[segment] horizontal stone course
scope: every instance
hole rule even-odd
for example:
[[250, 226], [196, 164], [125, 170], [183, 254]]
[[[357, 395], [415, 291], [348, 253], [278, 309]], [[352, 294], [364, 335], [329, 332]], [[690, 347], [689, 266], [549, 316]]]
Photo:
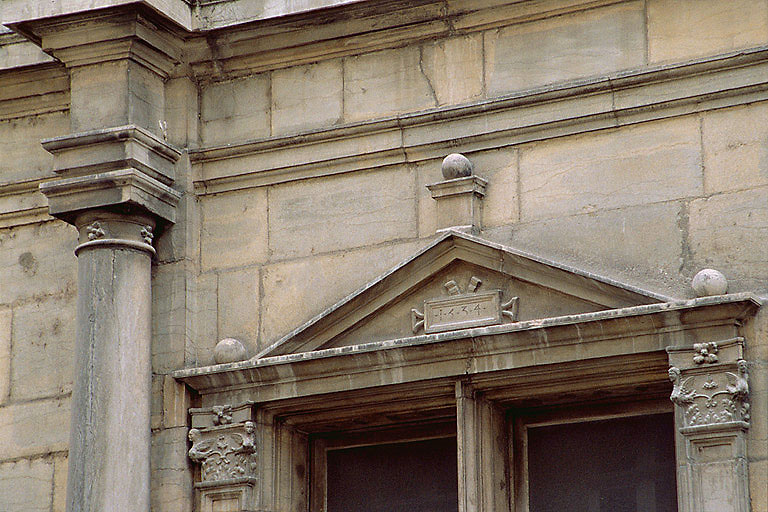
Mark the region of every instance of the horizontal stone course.
[[0, 463], [0, 495], [2, 502], [2, 511], [7, 512], [50, 512], [52, 499], [51, 493], [54, 468], [51, 460], [38, 458], [33, 460], [25, 459], [13, 462]]
[[69, 397], [61, 397], [8, 405], [0, 408], [0, 430], [4, 442], [0, 444], [0, 461], [4, 460], [41, 455], [67, 450], [69, 437], [70, 403]]

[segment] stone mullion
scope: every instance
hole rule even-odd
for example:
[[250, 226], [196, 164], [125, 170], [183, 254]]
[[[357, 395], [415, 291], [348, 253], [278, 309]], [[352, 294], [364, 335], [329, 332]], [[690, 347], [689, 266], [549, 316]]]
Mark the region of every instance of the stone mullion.
[[456, 385], [457, 420], [457, 451], [459, 512], [508, 512], [510, 503], [509, 485], [510, 479], [506, 469], [509, 462], [506, 421], [503, 411], [495, 404], [475, 392], [470, 384], [459, 381]]

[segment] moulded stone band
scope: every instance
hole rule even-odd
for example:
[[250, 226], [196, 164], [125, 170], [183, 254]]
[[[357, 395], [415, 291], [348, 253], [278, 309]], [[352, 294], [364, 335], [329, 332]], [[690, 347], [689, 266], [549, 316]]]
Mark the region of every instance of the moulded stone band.
[[149, 252], [152, 256], [156, 256], [156, 252], [153, 246], [142, 242], [120, 239], [114, 239], [104, 238], [85, 242], [77, 246], [74, 251], [76, 256], [83, 249], [101, 246], [122, 246], [142, 251]]

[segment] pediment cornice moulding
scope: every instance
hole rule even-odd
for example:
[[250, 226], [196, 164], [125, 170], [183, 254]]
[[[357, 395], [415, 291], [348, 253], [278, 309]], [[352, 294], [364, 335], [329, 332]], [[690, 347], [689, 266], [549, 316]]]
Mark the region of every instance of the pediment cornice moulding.
[[342, 391], [380, 385], [379, 375], [387, 374], [387, 385], [422, 380], [425, 374], [432, 379], [451, 378], [541, 365], [562, 363], [584, 358], [587, 352], [601, 358], [660, 352], [665, 365], [667, 342], [682, 333], [678, 340], [686, 340], [685, 332], [693, 333], [689, 338], [696, 339], [696, 330], [718, 332], [717, 326], [725, 327], [732, 335], [715, 341], [725, 344], [735, 339], [737, 328], [761, 306], [761, 300], [749, 292], [653, 304], [434, 334], [268, 357], [240, 362], [175, 371], [173, 376], [202, 394], [230, 392], [246, 388], [254, 401], [262, 402], [312, 394], [312, 389], [322, 389], [324, 393]]
[[[458, 147], [465, 153], [493, 149], [673, 117], [760, 101], [768, 99], [768, 45], [679, 63], [627, 70], [609, 75], [560, 83], [463, 105], [444, 107], [308, 132], [191, 150], [190, 159], [201, 171], [194, 184], [198, 195], [212, 194], [309, 178], [439, 158]], [[231, 159], [238, 159], [237, 165], [232, 165]], [[354, 142], [365, 139], [365, 145]]]

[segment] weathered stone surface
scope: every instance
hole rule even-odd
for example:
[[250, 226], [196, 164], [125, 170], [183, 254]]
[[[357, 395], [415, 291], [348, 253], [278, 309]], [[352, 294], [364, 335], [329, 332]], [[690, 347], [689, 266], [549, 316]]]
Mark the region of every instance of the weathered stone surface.
[[260, 276], [258, 267], [227, 272], [221, 272], [218, 276], [218, 338], [235, 338], [252, 349], [255, 348], [259, 330]]
[[[187, 77], [182, 77], [168, 80], [165, 87], [165, 112], [167, 127], [167, 142], [177, 147], [195, 146], [198, 142], [199, 132], [199, 118], [198, 91], [195, 83]], [[177, 173], [177, 182], [187, 177], [182, 173]]]
[[754, 121], [768, 117], [768, 101], [751, 105], [707, 112], [702, 117], [702, 142], [704, 150], [704, 181], [706, 194], [746, 189], [759, 186], [768, 185], [768, 146], [765, 142], [768, 137], [768, 125]]
[[725, 2], [718, 0], [650, 0], [648, 4], [648, 49], [650, 62], [693, 58], [701, 55], [723, 53], [737, 48], [757, 46], [768, 41], [768, 4], [762, 1], [744, 0], [736, 0]]
[[187, 456], [187, 426], [175, 428], [165, 429], [153, 433], [152, 440], [152, 466], [151, 470], [152, 494], [151, 510], [161, 512], [191, 512], [194, 493], [192, 486], [192, 475]]
[[728, 285], [726, 278], [721, 272], [713, 269], [703, 269], [694, 276], [691, 285], [697, 297], [716, 295], [721, 295], [726, 293]]
[[73, 250], [76, 245], [76, 235], [74, 227], [57, 221], [21, 226], [0, 230], [0, 302], [7, 304], [23, 298], [56, 294], [75, 289], [77, 266]]
[[603, 209], [663, 201], [700, 195], [702, 191], [702, 178], [698, 122], [691, 116], [668, 121], [661, 121], [597, 133], [532, 144], [522, 149], [520, 157], [521, 220], [526, 221], [536, 219], [551, 218], [574, 213], [588, 213]]
[[5, 459], [46, 454], [67, 449], [69, 437], [70, 402], [68, 398], [40, 400], [19, 404], [0, 407], [0, 429], [3, 433], [3, 443], [0, 443], [0, 460]]
[[267, 237], [267, 191], [263, 188], [259, 188], [200, 198], [201, 214], [201, 262], [203, 270], [215, 268], [228, 268], [264, 262], [268, 256]]
[[273, 259], [293, 258], [324, 252], [380, 243], [396, 239], [416, 237], [416, 207], [413, 172], [407, 168], [390, 167], [382, 170], [288, 183], [272, 187], [269, 192], [269, 248]]
[[[672, 284], [677, 277], [683, 251], [683, 235], [677, 219], [683, 205], [676, 202], [636, 206], [524, 223], [513, 225], [511, 239], [505, 243], [559, 261], [568, 262], [579, 268], [631, 280], [647, 286], [649, 282]], [[610, 251], [611, 257], [605, 258], [606, 251]]]
[[153, 290], [152, 299], [152, 364], [154, 372], [163, 372], [178, 368], [184, 365], [188, 336], [187, 329], [192, 313], [187, 305], [190, 300], [189, 284], [194, 278], [193, 272], [187, 268], [187, 262], [170, 263], [154, 267], [152, 279]]
[[380, 51], [344, 59], [344, 121], [361, 121], [405, 112], [422, 110], [436, 106], [437, 100], [433, 86], [425, 74], [419, 48], [410, 47], [398, 49]]
[[11, 352], [12, 318], [12, 309], [3, 306], [0, 310], [0, 404], [5, 403], [9, 397], [11, 378], [10, 372]]
[[31, 303], [15, 306], [13, 313], [13, 345], [11, 364], [11, 400], [25, 400], [68, 393], [72, 390], [74, 358], [73, 354], [75, 331], [75, 298], [75, 294], [36, 300]]
[[244, 345], [240, 341], [233, 338], [224, 338], [216, 344], [214, 351], [214, 359], [215, 363], [220, 364], [231, 363], [247, 359], [247, 352]]
[[51, 491], [54, 467], [48, 459], [23, 460], [23, 459], [15, 462], [0, 463], [0, 496], [2, 496], [3, 510], [7, 512], [49, 512], [51, 504]]
[[40, 146], [40, 140], [65, 134], [69, 128], [69, 117], [67, 113], [59, 112], [24, 118], [0, 121], [0, 180], [0, 184], [41, 178], [52, 175], [52, 170], [53, 157]]
[[204, 145], [216, 145], [236, 141], [255, 139], [270, 136], [270, 106], [269, 97], [270, 83], [268, 75], [260, 74], [240, 79], [223, 82], [215, 82], [203, 87], [201, 94], [201, 137]]
[[272, 72], [272, 134], [277, 135], [304, 131], [336, 124], [342, 121], [343, 114], [342, 63], [340, 58], [309, 65], [293, 67]]
[[269, 344], [321, 311], [386, 270], [396, 265], [422, 246], [426, 242], [416, 241], [313, 257], [265, 266], [263, 279], [264, 295], [270, 299], [262, 303], [260, 348], [264, 348]]
[[761, 460], [759, 461], [754, 461], [749, 464], [750, 494], [751, 507], [753, 511], [765, 510], [768, 509], [768, 460]]
[[66, 455], [60, 455], [53, 458], [54, 463], [53, 486], [53, 512], [65, 512], [66, 508], [66, 497], [67, 475], [68, 467]]
[[445, 39], [423, 46], [421, 60], [424, 71], [434, 89], [438, 105], [460, 104], [479, 98], [483, 95], [483, 47], [482, 35], [476, 34], [467, 36]]
[[[70, 74], [71, 84], [70, 130], [75, 133], [131, 124], [140, 126], [156, 134], [160, 132], [158, 121], [164, 119], [164, 98], [163, 83], [159, 76], [143, 67], [127, 60], [117, 60], [73, 68]], [[110, 91], [109, 101], [93, 101], [102, 95], [104, 91]]]
[[504, 93], [587, 76], [604, 74], [612, 71], [644, 65], [645, 51], [644, 11], [642, 2], [631, 2], [625, 4], [594, 9], [574, 14], [521, 24], [485, 32], [485, 77], [488, 97]]
[[768, 259], [768, 204], [766, 200], [767, 188], [763, 187], [752, 190], [722, 194], [692, 201], [690, 207], [690, 243], [695, 267], [715, 267], [729, 277], [729, 291], [734, 292], [746, 290], [766, 290], [768, 277], [768, 269], [765, 264]]

